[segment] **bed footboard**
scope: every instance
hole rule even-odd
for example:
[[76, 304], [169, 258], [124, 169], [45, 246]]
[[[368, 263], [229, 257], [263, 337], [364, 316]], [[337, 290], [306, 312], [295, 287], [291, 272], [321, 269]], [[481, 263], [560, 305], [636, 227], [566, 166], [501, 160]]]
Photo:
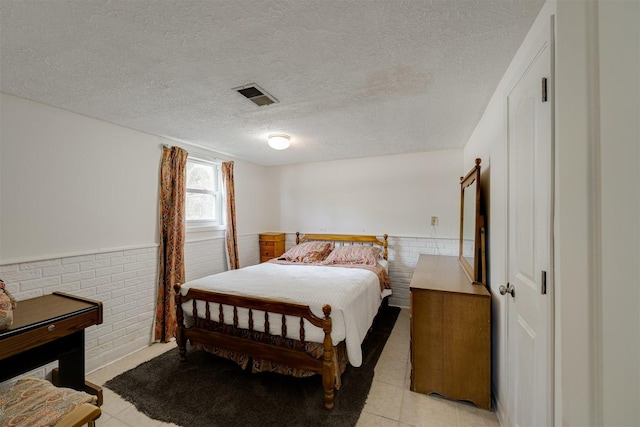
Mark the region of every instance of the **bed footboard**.
[[[179, 286], [175, 285], [175, 291], [177, 322], [176, 340], [181, 360], [186, 360], [186, 341], [217, 346], [253, 357], [268, 360], [321, 374], [324, 391], [324, 407], [329, 410], [333, 409], [335, 383], [334, 368], [334, 349], [331, 337], [332, 325], [331, 308], [328, 304], [323, 307], [324, 318], [314, 315], [308, 306], [262, 298], [241, 296], [191, 289], [182, 297]], [[324, 331], [323, 348], [323, 356], [321, 360], [315, 358], [303, 351], [283, 347], [265, 342], [260, 342], [207, 329], [199, 328], [195, 325], [186, 328], [182, 304], [193, 300], [193, 318], [199, 317], [217, 322], [222, 325], [228, 324], [238, 328], [238, 308], [247, 309], [249, 315], [248, 328], [250, 332], [254, 330], [253, 319], [254, 311], [264, 312], [264, 332], [268, 334], [287, 336], [289, 326], [286, 321], [286, 315], [300, 318], [299, 325], [294, 326], [299, 328], [298, 339], [305, 343], [304, 319]], [[233, 319], [224, 319], [223, 306], [233, 307]], [[203, 301], [205, 305], [205, 313], [198, 313], [196, 301]]]

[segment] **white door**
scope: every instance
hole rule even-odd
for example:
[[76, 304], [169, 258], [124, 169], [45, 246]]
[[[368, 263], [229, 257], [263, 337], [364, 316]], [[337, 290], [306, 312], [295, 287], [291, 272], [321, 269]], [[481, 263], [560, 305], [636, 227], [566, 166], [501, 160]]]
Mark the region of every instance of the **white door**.
[[552, 127], [551, 66], [552, 50], [550, 26], [546, 26], [528, 57], [529, 62], [521, 77], [508, 93], [509, 206], [508, 269], [509, 284], [506, 290], [507, 348], [508, 380], [509, 388], [507, 399], [509, 425], [523, 427], [552, 426], [553, 400], [552, 291], [552, 182]]

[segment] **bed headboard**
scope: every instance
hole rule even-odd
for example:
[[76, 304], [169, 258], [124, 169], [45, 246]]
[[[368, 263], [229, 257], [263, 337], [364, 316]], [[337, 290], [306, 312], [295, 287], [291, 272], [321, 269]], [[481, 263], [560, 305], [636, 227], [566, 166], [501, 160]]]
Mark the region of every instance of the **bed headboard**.
[[329, 241], [345, 245], [361, 244], [378, 245], [383, 249], [383, 257], [386, 261], [388, 258], [388, 234], [383, 234], [383, 240], [379, 240], [377, 236], [367, 235], [351, 235], [329, 234], [301, 234], [300, 232], [296, 232], [296, 244], [302, 243], [306, 241]]

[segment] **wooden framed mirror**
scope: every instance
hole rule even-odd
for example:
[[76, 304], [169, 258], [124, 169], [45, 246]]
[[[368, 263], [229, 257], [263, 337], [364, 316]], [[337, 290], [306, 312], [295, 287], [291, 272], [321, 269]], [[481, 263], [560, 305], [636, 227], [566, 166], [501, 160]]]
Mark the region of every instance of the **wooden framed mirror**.
[[481, 193], [480, 182], [481, 158], [475, 159], [475, 166], [468, 172], [466, 176], [460, 178], [461, 192], [460, 223], [459, 262], [461, 266], [473, 284], [486, 284], [486, 266], [484, 250], [484, 222], [481, 210]]

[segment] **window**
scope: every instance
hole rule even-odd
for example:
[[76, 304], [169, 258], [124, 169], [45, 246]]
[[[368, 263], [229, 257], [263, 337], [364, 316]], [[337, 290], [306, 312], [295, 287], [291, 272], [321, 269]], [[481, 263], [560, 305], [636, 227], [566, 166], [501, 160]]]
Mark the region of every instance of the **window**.
[[220, 169], [220, 165], [212, 162], [194, 158], [188, 158], [187, 163], [186, 198], [186, 215], [187, 227], [216, 226], [222, 226], [224, 222], [222, 216], [223, 208], [222, 182]]

